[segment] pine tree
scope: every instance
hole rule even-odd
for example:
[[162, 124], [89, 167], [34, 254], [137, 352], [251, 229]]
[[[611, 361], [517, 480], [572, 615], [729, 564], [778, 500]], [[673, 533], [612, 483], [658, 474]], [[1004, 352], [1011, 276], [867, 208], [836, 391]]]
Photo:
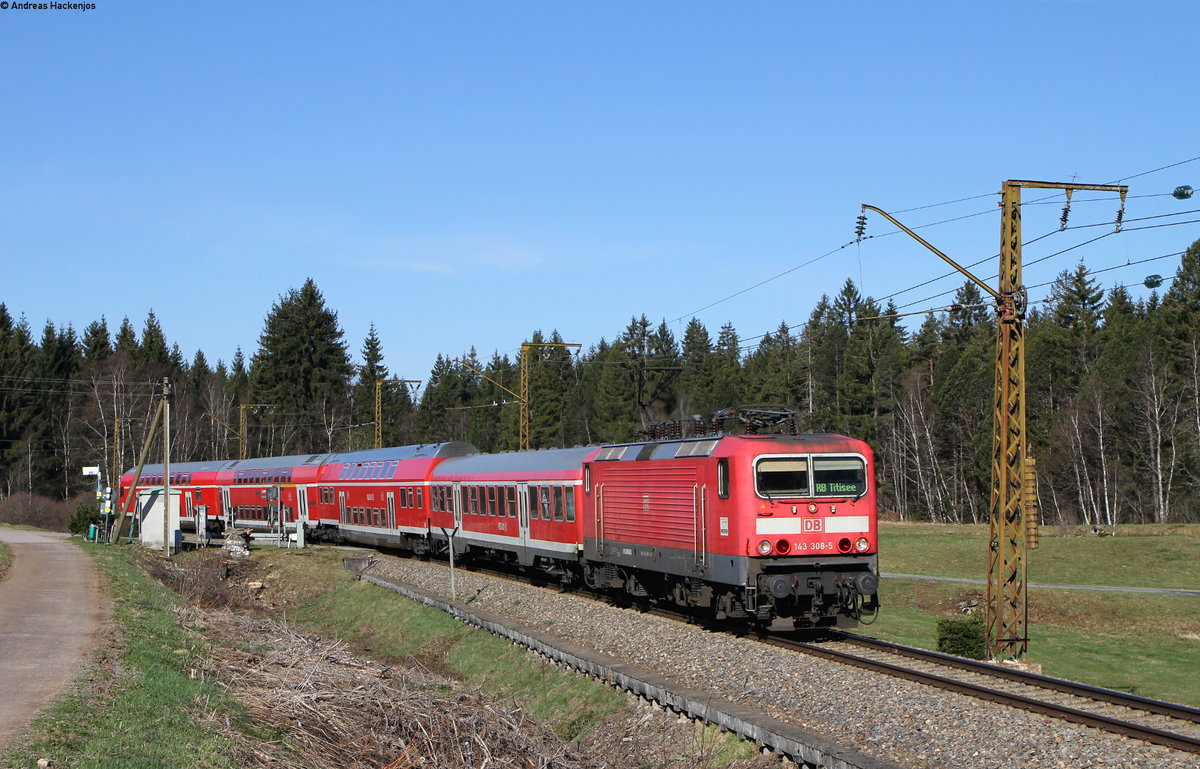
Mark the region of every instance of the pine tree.
[[467, 420], [464, 411], [450, 411], [470, 404], [463, 397], [469, 392], [463, 369], [450, 359], [439, 354], [432, 369], [414, 416], [413, 427], [415, 440], [428, 443], [467, 440]]
[[[714, 351], [714, 374], [712, 390], [712, 412], [735, 407], [742, 403], [744, 396], [743, 373], [741, 363], [741, 353], [740, 338], [731, 323], [726, 323], [721, 327]], [[702, 412], [701, 416], [707, 419], [712, 416], [710, 412]]]
[[583, 378], [590, 383], [587, 393], [587, 417], [585, 434], [589, 443], [611, 443], [631, 440], [635, 431], [641, 424], [640, 410], [637, 406], [637, 392], [634, 379], [628, 375], [629, 357], [620, 340], [612, 345], [601, 339], [597, 346], [591, 350], [581, 366]]
[[797, 342], [791, 334], [787, 321], [781, 323], [774, 334], [768, 333], [763, 335], [756, 349], [746, 357], [743, 369], [745, 392], [747, 398], [754, 404], [788, 406], [794, 403], [794, 384], [792, 376], [797, 366]]
[[85, 327], [81, 342], [83, 359], [90, 364], [102, 362], [112, 355], [113, 349], [105, 318], [102, 316], [99, 321], [94, 321]]
[[139, 346], [136, 333], [127, 315], [122, 321], [114, 341], [114, 354], [123, 355], [131, 362], [135, 362], [139, 356]]
[[0, 465], [0, 480], [5, 497], [23, 489], [33, 492], [33, 462], [32, 445], [24, 440], [35, 405], [32, 379], [38, 375], [35, 369], [37, 351], [25, 316], [14, 322], [4, 305], [0, 303], [0, 369], [4, 386], [0, 388], [0, 454], [5, 459]]
[[[357, 375], [353, 390], [353, 412], [349, 448], [360, 449], [373, 446], [374, 435], [376, 384], [391, 378], [387, 368], [383, 364], [382, 345], [373, 322], [360, 350], [363, 362], [357, 369]], [[394, 430], [383, 430], [395, 413], [391, 409], [395, 401], [394, 390], [387, 384], [381, 384], [378, 391], [383, 418], [382, 432], [389, 433], [384, 438], [384, 445], [394, 445], [387, 438], [394, 436]]]
[[705, 419], [716, 409], [714, 391], [717, 384], [717, 362], [714, 352], [714, 346], [708, 331], [698, 319], [692, 317], [685, 330], [682, 342], [681, 371], [679, 378], [679, 402], [681, 417], [699, 415]]
[[336, 313], [326, 307], [322, 294], [310, 277], [300, 289], [293, 289], [279, 299], [266, 318], [259, 340], [259, 348], [253, 357], [250, 374], [251, 396], [256, 403], [271, 404], [277, 414], [288, 415], [289, 425], [280, 430], [272, 450], [298, 453], [334, 449], [336, 436], [344, 432], [349, 422], [349, 383], [352, 370]]
[[139, 345], [134, 356], [134, 361], [142, 372], [155, 379], [165, 374], [170, 374], [174, 368], [171, 354], [167, 345], [165, 336], [154, 312], [149, 310]]

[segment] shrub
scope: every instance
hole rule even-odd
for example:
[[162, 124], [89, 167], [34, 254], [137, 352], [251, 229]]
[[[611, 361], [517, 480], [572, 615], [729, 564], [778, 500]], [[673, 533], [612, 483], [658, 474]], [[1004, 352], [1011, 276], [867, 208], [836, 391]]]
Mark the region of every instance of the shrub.
[[67, 529], [71, 534], [82, 535], [86, 534], [90, 525], [102, 526], [103, 516], [98, 505], [82, 501], [77, 504], [73, 513], [67, 523]]
[[[0, 500], [0, 523], [19, 525], [26, 525], [46, 530], [64, 532], [68, 530], [67, 525], [75, 505], [72, 500], [58, 500], [26, 493], [19, 493]], [[94, 499], [94, 494], [79, 496], [79, 500]]]
[[979, 614], [965, 617], [955, 617], [939, 619], [937, 623], [937, 651], [973, 659], [984, 659], [986, 651], [986, 631], [983, 618]]

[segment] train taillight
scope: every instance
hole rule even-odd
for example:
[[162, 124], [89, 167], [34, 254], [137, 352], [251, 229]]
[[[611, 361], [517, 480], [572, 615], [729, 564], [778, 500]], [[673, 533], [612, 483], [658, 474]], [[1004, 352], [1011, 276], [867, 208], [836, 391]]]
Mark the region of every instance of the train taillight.
[[786, 554], [790, 549], [790, 543], [785, 539], [779, 539], [776, 545], [776, 549], [778, 553], [782, 554]]
[[840, 552], [846, 553], [850, 552], [852, 548], [852, 544], [850, 538], [843, 538], [838, 541], [838, 548]]
[[855, 545], [855, 549], [859, 552], [866, 552], [869, 548], [870, 544], [868, 540], [861, 537], [856, 540]]

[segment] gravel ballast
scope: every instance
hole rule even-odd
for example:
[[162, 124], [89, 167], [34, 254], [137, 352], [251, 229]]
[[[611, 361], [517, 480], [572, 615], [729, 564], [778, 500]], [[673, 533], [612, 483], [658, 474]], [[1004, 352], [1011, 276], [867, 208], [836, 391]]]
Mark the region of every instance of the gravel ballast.
[[[575, 595], [459, 569], [455, 572], [457, 599], [655, 672], [688, 687], [705, 690], [883, 760], [918, 769], [985, 767], [993, 769], [1112, 767], [1200, 769], [1200, 757], [1147, 744], [1084, 727], [772, 647]], [[444, 563], [380, 556], [369, 573], [409, 584], [428, 594], [449, 598], [449, 569]]]

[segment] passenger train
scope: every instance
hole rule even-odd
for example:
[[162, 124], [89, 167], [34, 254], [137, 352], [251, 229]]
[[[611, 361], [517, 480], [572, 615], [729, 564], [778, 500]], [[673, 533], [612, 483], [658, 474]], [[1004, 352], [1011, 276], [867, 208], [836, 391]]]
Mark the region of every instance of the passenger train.
[[[876, 496], [873, 453], [865, 442], [838, 435], [728, 435], [486, 455], [463, 441], [341, 453], [171, 464], [170, 487], [177, 492], [184, 527], [217, 533], [235, 528], [286, 535], [302, 531], [307, 540], [386, 546], [419, 555], [444, 555], [452, 548], [458, 558], [491, 558], [537, 570], [565, 584], [622, 591], [632, 596], [694, 608], [711, 616], [762, 623], [789, 617], [797, 627], [852, 626], [875, 615], [879, 607]], [[162, 465], [143, 467], [137, 490], [163, 485]], [[128, 499], [136, 471], [130, 470], [121, 479], [122, 503]]]

